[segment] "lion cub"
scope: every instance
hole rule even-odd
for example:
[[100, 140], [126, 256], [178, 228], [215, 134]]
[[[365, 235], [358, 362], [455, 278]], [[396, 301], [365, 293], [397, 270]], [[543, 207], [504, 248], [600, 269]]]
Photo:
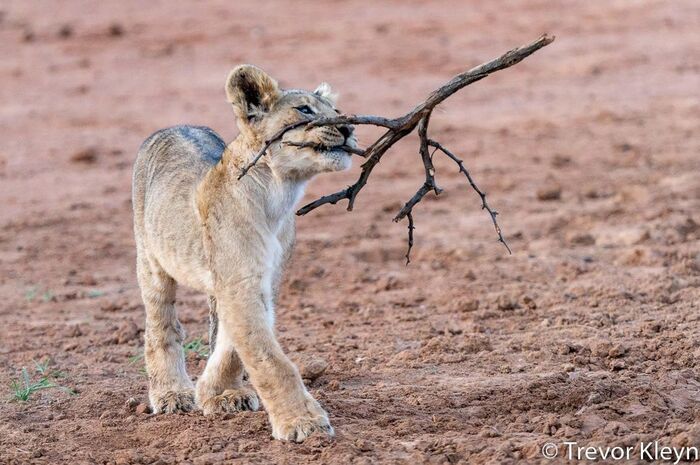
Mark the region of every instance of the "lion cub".
[[[356, 147], [352, 126], [329, 126], [288, 131], [241, 180], [237, 179], [242, 167], [251, 160], [267, 139], [286, 125], [305, 119], [338, 115], [329, 85], [323, 83], [313, 92], [279, 89], [277, 82], [256, 66], [242, 65], [231, 71], [225, 86], [227, 99], [233, 106], [240, 135], [228, 145], [210, 128], [181, 125], [156, 132], [143, 143], [136, 159], [133, 177], [134, 226], [137, 249], [137, 273], [146, 312], [145, 353], [151, 407], [155, 413], [187, 412], [199, 407], [206, 414], [259, 409], [259, 398], [269, 415], [274, 438], [301, 442], [314, 431], [334, 435], [326, 413], [307, 391], [296, 368], [284, 354], [274, 334], [274, 307], [283, 269], [291, 253], [295, 238], [294, 206], [303, 194], [305, 183], [318, 173], [349, 169], [351, 156], [340, 147]], [[187, 374], [182, 346], [185, 333], [176, 316], [175, 293], [179, 283], [209, 294], [211, 352], [205, 369], [195, 387]], [[244, 368], [254, 390], [243, 384]], [[287, 142], [304, 143], [305, 147], [293, 146]]]

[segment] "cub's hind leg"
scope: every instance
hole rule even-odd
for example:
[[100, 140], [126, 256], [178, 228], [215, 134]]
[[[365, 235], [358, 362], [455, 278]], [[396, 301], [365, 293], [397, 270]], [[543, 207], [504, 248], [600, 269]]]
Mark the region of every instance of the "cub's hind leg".
[[219, 327], [215, 296], [209, 296], [210, 316], [210, 328], [209, 332], [210, 344], [210, 355], [205, 369], [197, 383], [196, 394], [197, 405], [203, 410], [204, 414], [227, 413], [244, 410], [257, 410], [259, 406], [258, 398], [254, 391], [243, 384], [243, 365], [227, 332]]
[[145, 337], [145, 362], [149, 380], [149, 399], [154, 413], [165, 413], [188, 412], [195, 408], [193, 384], [186, 371], [185, 360], [182, 345], [185, 336], [185, 332], [176, 316], [175, 303], [176, 283], [158, 264], [149, 260], [139, 251], [137, 266], [138, 279], [146, 312]]

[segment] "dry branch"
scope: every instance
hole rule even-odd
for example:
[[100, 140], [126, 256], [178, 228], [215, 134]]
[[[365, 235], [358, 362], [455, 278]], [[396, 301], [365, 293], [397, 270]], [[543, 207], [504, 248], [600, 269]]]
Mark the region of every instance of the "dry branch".
[[[390, 148], [398, 141], [418, 128], [420, 143], [419, 153], [425, 169], [425, 182], [395, 216], [394, 221], [399, 221], [404, 218], [408, 218], [408, 250], [406, 255], [407, 263], [410, 262], [410, 253], [413, 242], [413, 233], [414, 227], [412, 209], [432, 190], [437, 196], [442, 190], [435, 184], [435, 171], [432, 161], [432, 156], [437, 150], [454, 161], [482, 200], [482, 206], [490, 215], [499, 239], [510, 252], [496, 219], [498, 213], [490, 208], [486, 201], [486, 195], [477, 187], [462, 161], [440, 144], [428, 137], [428, 127], [433, 109], [447, 98], [466, 86], [480, 80], [497, 71], [513, 66], [536, 51], [552, 42], [555, 38], [546, 34], [531, 43], [509, 51], [497, 58], [456, 76], [447, 83], [430, 94], [425, 100], [404, 116], [393, 119], [368, 115], [343, 115], [331, 118], [320, 118], [298, 122], [287, 126], [267, 140], [251, 162], [242, 169], [239, 179], [245, 175], [275, 142], [279, 142], [287, 131], [306, 125], [306, 130], [319, 126], [347, 124], [358, 125], [371, 125], [387, 128], [386, 132], [365, 150], [347, 150], [365, 157], [360, 176], [355, 183], [340, 191], [320, 198], [299, 209], [296, 215], [303, 215], [325, 204], [335, 204], [341, 200], [348, 199], [348, 210], [352, 210], [356, 197], [365, 185], [372, 171], [386, 152]], [[429, 151], [431, 146], [435, 149], [432, 155]], [[290, 145], [305, 146], [301, 144], [286, 143]]]

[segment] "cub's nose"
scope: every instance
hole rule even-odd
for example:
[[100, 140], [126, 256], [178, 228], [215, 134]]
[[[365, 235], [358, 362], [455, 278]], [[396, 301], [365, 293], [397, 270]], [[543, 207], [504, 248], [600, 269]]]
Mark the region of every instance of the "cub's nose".
[[337, 128], [344, 137], [345, 139], [349, 138], [352, 133], [353, 133], [354, 129], [352, 126], [338, 126]]

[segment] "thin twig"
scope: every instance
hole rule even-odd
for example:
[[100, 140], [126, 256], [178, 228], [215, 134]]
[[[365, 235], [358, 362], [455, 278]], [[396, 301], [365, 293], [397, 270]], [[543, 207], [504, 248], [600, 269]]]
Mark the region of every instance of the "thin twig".
[[402, 218], [407, 217], [409, 223], [408, 227], [409, 231], [409, 247], [406, 255], [407, 265], [410, 263], [410, 253], [413, 242], [413, 223], [412, 210], [415, 205], [420, 202], [425, 195], [432, 190], [437, 196], [443, 191], [437, 185], [435, 181], [435, 171], [431, 155], [429, 149], [428, 129], [431, 113], [429, 112], [421, 118], [418, 127], [418, 133], [420, 141], [420, 148], [419, 150], [424, 167], [425, 173], [425, 182], [418, 190], [410, 200], [406, 203], [392, 221], [399, 222]]
[[410, 262], [410, 253], [413, 246], [414, 240], [413, 232], [415, 228], [413, 219], [412, 212], [408, 212], [406, 215], [408, 222], [408, 246], [407, 251], [405, 256], [406, 260], [406, 267]]
[[252, 160], [252, 161], [242, 168], [237, 179], [241, 180], [254, 165], [259, 161], [269, 148], [273, 144], [282, 138], [287, 131], [300, 127], [309, 123], [309, 120], [301, 120], [286, 126], [273, 135], [272, 137], [264, 142], [263, 146]]
[[464, 174], [474, 191], [480, 196], [482, 203], [482, 209], [485, 209], [490, 215], [496, 231], [498, 235], [498, 241], [504, 244], [510, 255], [513, 253], [504, 239], [500, 226], [498, 225], [497, 218], [498, 212], [491, 209], [486, 200], [486, 194], [480, 190], [464, 165], [462, 160], [458, 158], [441, 144], [433, 140], [428, 140], [428, 144], [445, 154], [457, 164], [460, 172]]
[[309, 129], [320, 126], [349, 124], [352, 125], [371, 125], [383, 127], [390, 129], [396, 129], [400, 127], [402, 123], [401, 118], [396, 119], [392, 119], [370, 115], [342, 115], [335, 117], [324, 117], [313, 120], [307, 127]]
[[443, 191], [436, 185], [434, 177], [435, 172], [431, 157], [429, 153], [427, 132], [430, 116], [430, 112], [421, 119], [418, 128], [418, 132], [420, 140], [420, 153], [422, 161], [424, 165], [425, 173], [425, 182], [408, 202], [403, 207], [393, 219], [394, 222], [398, 222], [410, 213], [412, 209], [426, 194], [432, 190], [437, 196]]

